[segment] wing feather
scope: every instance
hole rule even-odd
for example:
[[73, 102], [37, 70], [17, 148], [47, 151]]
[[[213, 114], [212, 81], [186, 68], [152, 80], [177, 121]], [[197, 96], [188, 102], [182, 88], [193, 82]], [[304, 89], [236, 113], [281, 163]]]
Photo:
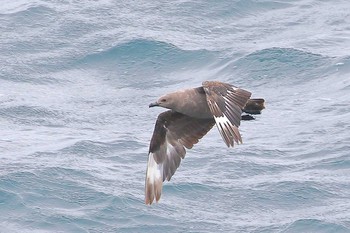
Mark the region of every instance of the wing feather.
[[215, 119], [198, 119], [170, 110], [160, 114], [158, 117], [153, 134], [150, 145], [147, 169], [145, 183], [145, 204], [151, 204], [154, 200], [158, 201], [160, 199], [163, 181], [167, 180], [169, 181], [179, 166], [186, 153], [186, 148], [189, 149], [195, 144], [212, 128], [215, 123]]
[[238, 129], [240, 122], [241, 118], [242, 110], [251, 96], [251, 93], [245, 90], [241, 89], [229, 84], [216, 81], [206, 81], [202, 84], [206, 94], [208, 106], [213, 115], [218, 129], [224, 141], [228, 147], [234, 146], [234, 142], [238, 143], [242, 143], [242, 139]]

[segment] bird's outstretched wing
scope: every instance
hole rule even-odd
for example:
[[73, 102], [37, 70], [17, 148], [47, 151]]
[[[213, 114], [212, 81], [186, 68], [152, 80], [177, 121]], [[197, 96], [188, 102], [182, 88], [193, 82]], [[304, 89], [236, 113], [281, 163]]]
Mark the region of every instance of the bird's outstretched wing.
[[238, 143], [242, 143], [242, 139], [238, 128], [240, 124], [242, 110], [251, 96], [251, 93], [245, 90], [241, 89], [229, 84], [215, 81], [205, 81], [202, 85], [206, 94], [207, 101], [209, 108], [213, 115], [217, 126], [220, 133], [223, 139], [228, 147], [234, 146], [234, 142]]
[[200, 119], [191, 117], [171, 110], [159, 114], [155, 127], [151, 141], [149, 151], [148, 163], [147, 167], [145, 183], [145, 204], [152, 204], [155, 198], [157, 202], [160, 198], [162, 190], [162, 184], [165, 179], [169, 181], [179, 166], [186, 153], [186, 148], [189, 149], [195, 144], [212, 128], [215, 123], [214, 119]]

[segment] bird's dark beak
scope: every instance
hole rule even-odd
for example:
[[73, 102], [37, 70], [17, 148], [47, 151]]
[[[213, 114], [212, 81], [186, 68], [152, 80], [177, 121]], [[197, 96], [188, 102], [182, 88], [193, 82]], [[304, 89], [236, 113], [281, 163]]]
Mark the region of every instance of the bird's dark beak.
[[152, 107], [158, 106], [160, 105], [156, 102], [149, 104], [150, 109]]

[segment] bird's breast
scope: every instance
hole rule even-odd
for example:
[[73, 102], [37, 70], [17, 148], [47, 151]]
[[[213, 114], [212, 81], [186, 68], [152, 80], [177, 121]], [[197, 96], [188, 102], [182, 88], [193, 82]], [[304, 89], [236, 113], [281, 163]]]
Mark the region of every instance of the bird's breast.
[[213, 116], [209, 108], [207, 101], [206, 96], [204, 92], [199, 92], [195, 89], [194, 89], [189, 92], [188, 91], [186, 96], [182, 98], [180, 107], [177, 112], [179, 112], [192, 117], [205, 119], [209, 118], [213, 118]]

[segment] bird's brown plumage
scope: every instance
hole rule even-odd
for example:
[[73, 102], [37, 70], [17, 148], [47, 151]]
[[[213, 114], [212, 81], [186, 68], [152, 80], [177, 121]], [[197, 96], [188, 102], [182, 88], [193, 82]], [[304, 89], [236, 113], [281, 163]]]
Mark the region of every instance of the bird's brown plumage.
[[[150, 107], [155, 106], [159, 106], [171, 109], [160, 114], [157, 119], [154, 130], [149, 149], [149, 154], [145, 185], [145, 204], [151, 204], [154, 200], [159, 201], [161, 194], [163, 181], [170, 180], [179, 166], [186, 153], [186, 148], [190, 149], [216, 124], [223, 139], [228, 147], [234, 146], [234, 142], [239, 143], [243, 141], [238, 129], [240, 123], [242, 111], [250, 98], [251, 93], [245, 90], [241, 89], [229, 84], [215, 81], [205, 81], [201, 87], [175, 92], [162, 96], [156, 103], [152, 103]], [[264, 101], [263, 99], [259, 99], [258, 107], [262, 110]], [[250, 111], [254, 111], [254, 103], [250, 103]]]

